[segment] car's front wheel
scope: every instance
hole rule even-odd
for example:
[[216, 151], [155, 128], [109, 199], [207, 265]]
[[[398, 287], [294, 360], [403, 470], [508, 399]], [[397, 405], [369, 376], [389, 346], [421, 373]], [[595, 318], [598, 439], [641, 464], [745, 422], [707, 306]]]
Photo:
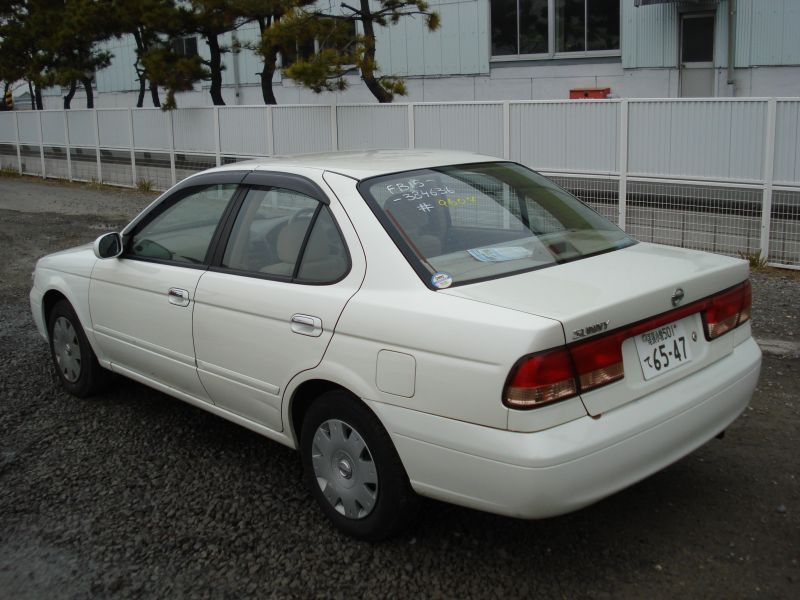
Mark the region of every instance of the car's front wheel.
[[58, 377], [65, 390], [71, 394], [80, 397], [87, 397], [100, 391], [107, 381], [110, 373], [100, 366], [73, 308], [67, 300], [63, 299], [56, 303], [48, 317], [48, 328], [50, 348], [54, 366]]
[[324, 512], [340, 530], [359, 539], [374, 541], [390, 536], [408, 523], [416, 511], [418, 499], [410, 487], [406, 473], [388, 434], [374, 414], [358, 400], [344, 391], [332, 391], [322, 395], [311, 405], [303, 421], [300, 444], [304, 474], [308, 487]]

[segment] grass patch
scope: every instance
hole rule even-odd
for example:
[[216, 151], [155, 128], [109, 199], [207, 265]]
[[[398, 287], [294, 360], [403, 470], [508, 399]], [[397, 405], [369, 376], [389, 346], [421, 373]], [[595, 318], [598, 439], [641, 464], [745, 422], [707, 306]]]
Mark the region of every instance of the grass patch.
[[136, 188], [139, 192], [148, 193], [153, 192], [153, 182], [150, 180], [145, 178], [141, 178], [137, 181]]
[[767, 259], [763, 257], [759, 251], [739, 251], [738, 254], [740, 258], [749, 262], [751, 271], [760, 271], [765, 269], [767, 265]]
[[5, 165], [0, 168], [0, 176], [11, 177], [19, 177], [22, 175], [17, 168], [10, 165]]

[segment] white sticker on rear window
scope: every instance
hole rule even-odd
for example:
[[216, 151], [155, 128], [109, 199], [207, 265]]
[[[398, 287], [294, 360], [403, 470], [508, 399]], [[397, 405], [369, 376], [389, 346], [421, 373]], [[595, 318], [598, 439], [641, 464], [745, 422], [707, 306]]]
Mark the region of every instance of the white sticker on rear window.
[[529, 249], [519, 246], [511, 246], [507, 247], [495, 247], [476, 249], [470, 249], [466, 251], [477, 260], [483, 262], [502, 262], [522, 259], [531, 257], [533, 253]]

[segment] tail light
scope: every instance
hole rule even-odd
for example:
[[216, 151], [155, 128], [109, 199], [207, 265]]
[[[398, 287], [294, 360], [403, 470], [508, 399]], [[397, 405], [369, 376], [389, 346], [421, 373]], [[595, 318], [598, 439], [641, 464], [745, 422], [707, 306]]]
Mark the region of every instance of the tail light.
[[624, 332], [618, 332], [572, 346], [570, 350], [575, 364], [581, 391], [588, 391], [624, 378], [624, 372], [621, 347], [626, 336]]
[[503, 394], [504, 404], [510, 408], [530, 409], [575, 396], [622, 379], [624, 375], [622, 345], [624, 340], [699, 312], [702, 316], [708, 341], [715, 339], [744, 323], [750, 319], [752, 303], [752, 289], [749, 280], [735, 287], [710, 297], [631, 325], [626, 326], [599, 337], [523, 357], [511, 370]]
[[612, 334], [577, 344], [527, 356], [517, 363], [512, 371], [504, 393], [504, 403], [511, 408], [534, 408], [545, 404], [575, 396], [581, 391], [585, 392], [621, 379], [624, 375], [621, 346], [626, 336], [624, 330]]
[[744, 283], [744, 295], [738, 325], [740, 325], [750, 320], [752, 309], [752, 287], [749, 280]]
[[577, 395], [577, 389], [569, 353], [565, 347], [532, 355], [521, 360], [512, 371], [512, 376], [506, 386], [506, 391], [505, 395], [507, 404], [517, 408], [530, 408]]
[[708, 299], [708, 306], [703, 313], [707, 340], [715, 339], [747, 321], [750, 317], [752, 302], [752, 290], [750, 282], [746, 281], [745, 283]]

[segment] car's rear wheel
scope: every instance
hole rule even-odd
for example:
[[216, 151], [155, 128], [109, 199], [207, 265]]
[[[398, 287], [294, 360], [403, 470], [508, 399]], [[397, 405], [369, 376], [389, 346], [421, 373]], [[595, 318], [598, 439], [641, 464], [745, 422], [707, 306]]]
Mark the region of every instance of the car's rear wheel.
[[110, 373], [100, 366], [74, 310], [68, 301], [62, 299], [56, 303], [48, 317], [48, 329], [51, 354], [57, 375], [64, 389], [71, 394], [80, 397], [90, 396], [100, 391], [107, 381]]
[[417, 509], [418, 499], [410, 487], [406, 473], [388, 434], [374, 414], [358, 400], [342, 390], [322, 394], [309, 408], [302, 425], [300, 447], [306, 483], [323, 511], [340, 530], [356, 538], [371, 541], [380, 540], [397, 532], [410, 521]]

